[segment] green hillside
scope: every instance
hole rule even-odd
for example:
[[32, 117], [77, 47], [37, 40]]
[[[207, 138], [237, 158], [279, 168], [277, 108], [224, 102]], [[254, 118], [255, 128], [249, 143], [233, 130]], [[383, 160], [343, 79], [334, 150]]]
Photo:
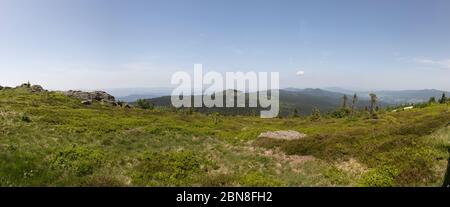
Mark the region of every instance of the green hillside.
[[[317, 117], [262, 119], [258, 117], [209, 115], [182, 110], [172, 111], [161, 109], [147, 110], [106, 105], [96, 102], [88, 106], [81, 104], [80, 100], [55, 92], [32, 92], [26, 88], [0, 90], [0, 186], [441, 186], [446, 172], [450, 145], [450, 114], [445, 104], [434, 104], [415, 109], [395, 112], [379, 111], [375, 120], [366, 112], [357, 112], [354, 116], [341, 118]], [[306, 138], [295, 140], [280, 140], [258, 137], [259, 133], [276, 130], [293, 130], [307, 134]]]

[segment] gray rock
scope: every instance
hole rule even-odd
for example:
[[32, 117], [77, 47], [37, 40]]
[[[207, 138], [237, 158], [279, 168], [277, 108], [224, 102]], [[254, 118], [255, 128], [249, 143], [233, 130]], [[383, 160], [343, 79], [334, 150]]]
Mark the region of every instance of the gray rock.
[[94, 98], [94, 100], [106, 102], [111, 103], [115, 103], [115, 97], [103, 91], [95, 91], [93, 92]]
[[70, 91], [66, 91], [62, 93], [66, 95], [66, 96], [73, 97], [83, 100], [91, 100], [91, 94], [88, 92], [78, 91], [68, 90]]
[[113, 101], [109, 101], [104, 99], [102, 99], [101, 98], [100, 103], [104, 105], [108, 105], [117, 106], [117, 103]]
[[91, 105], [92, 103], [92, 101], [90, 100], [84, 100], [80, 102], [84, 105]]
[[80, 91], [74, 91], [70, 90], [62, 93], [68, 96], [77, 98], [82, 100], [99, 101], [99, 102], [114, 105], [116, 105], [115, 98], [115, 97], [103, 91], [86, 92]]
[[31, 91], [34, 92], [41, 92], [45, 91], [42, 86], [38, 85], [32, 85], [31, 87]]
[[306, 134], [300, 133], [296, 131], [290, 130], [286, 131], [270, 131], [262, 133], [257, 137], [260, 138], [271, 138], [275, 139], [292, 140], [299, 139], [303, 138], [307, 136]]

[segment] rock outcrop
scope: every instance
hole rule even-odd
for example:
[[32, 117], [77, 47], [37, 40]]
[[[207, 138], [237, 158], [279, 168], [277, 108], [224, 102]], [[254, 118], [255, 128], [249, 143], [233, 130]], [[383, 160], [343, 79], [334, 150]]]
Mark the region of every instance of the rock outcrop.
[[46, 91], [42, 86], [38, 85], [32, 85], [29, 83], [24, 83], [16, 87], [16, 89], [19, 88], [24, 88], [34, 93], [38, 93], [41, 92]]
[[71, 90], [63, 92], [66, 95], [70, 97], [74, 97], [82, 100], [83, 104], [88, 105], [94, 101], [98, 101], [104, 103], [110, 104], [112, 105], [116, 105], [115, 97], [103, 91], [86, 92], [82, 91], [76, 91]]

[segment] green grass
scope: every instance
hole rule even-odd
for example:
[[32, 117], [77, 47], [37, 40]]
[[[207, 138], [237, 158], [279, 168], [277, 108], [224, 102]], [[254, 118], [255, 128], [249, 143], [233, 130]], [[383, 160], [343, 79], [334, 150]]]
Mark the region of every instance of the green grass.
[[[450, 114], [445, 112], [445, 105], [437, 104], [423, 108], [397, 112], [380, 112], [377, 120], [369, 119], [367, 115], [341, 119], [324, 117], [317, 121], [311, 121], [307, 118], [261, 119], [257, 117], [233, 116], [220, 116], [216, 121], [214, 117], [198, 113], [173, 112], [161, 109], [148, 110], [114, 107], [95, 103], [90, 106], [84, 106], [77, 100], [55, 92], [32, 93], [24, 89], [0, 90], [0, 186], [440, 186], [445, 173], [448, 156], [447, 150], [450, 146], [450, 129], [446, 125], [450, 119]], [[292, 141], [283, 141], [257, 138], [260, 133], [268, 130], [296, 130], [309, 135], [306, 139]]]

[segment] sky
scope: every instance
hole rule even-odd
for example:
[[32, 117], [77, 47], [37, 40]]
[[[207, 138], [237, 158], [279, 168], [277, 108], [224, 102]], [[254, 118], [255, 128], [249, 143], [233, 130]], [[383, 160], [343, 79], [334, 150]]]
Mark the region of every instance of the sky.
[[171, 75], [177, 71], [193, 72], [194, 64], [202, 64], [205, 71], [229, 72], [242, 71], [270, 72], [275, 71], [280, 72], [280, 87], [315, 88], [336, 87], [358, 90], [438, 89], [450, 91], [450, 0], [314, 0], [309, 1], [295, 0], [112, 0], [0, 0], [0, 85], [14, 86], [27, 81], [52, 89], [62, 90], [83, 88], [87, 89], [149, 87], [170, 87]]

